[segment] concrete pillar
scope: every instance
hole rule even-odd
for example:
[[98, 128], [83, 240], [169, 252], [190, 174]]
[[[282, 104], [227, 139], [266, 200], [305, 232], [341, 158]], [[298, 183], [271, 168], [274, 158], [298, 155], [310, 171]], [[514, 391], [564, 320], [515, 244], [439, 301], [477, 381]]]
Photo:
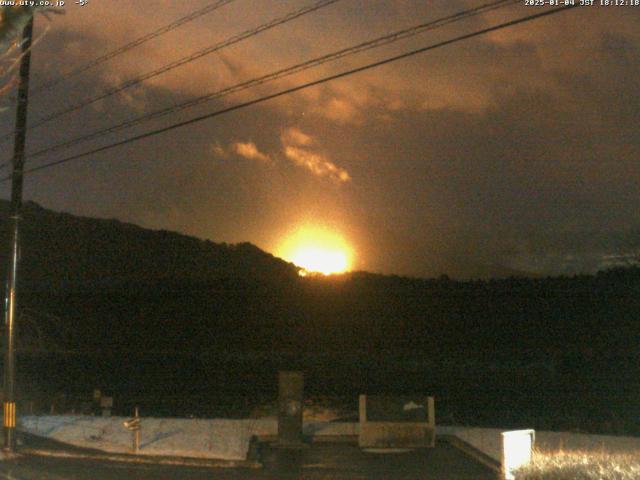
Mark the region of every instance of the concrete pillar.
[[428, 424], [434, 427], [435, 429], [435, 405], [434, 398], [433, 396], [429, 396], [428, 398], [427, 396], [427, 406]]
[[304, 378], [302, 372], [287, 371], [279, 372], [279, 397], [278, 420], [278, 445], [285, 447], [289, 446], [294, 447], [303, 445], [303, 416]]

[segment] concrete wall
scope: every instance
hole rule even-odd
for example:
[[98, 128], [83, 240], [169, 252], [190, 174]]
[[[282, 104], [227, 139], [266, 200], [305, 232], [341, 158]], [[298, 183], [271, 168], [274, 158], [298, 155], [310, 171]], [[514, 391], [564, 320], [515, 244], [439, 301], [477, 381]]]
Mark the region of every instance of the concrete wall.
[[[186, 419], [141, 417], [141, 432], [140, 455], [161, 455], [211, 459], [242, 460], [246, 459], [249, 448], [250, 441], [253, 436], [275, 439], [278, 431], [276, 418], [241, 420], [219, 419]], [[80, 447], [96, 449], [112, 453], [129, 453], [132, 449], [132, 434], [122, 426], [126, 418], [118, 417], [46, 415], [48, 416], [23, 416], [18, 418], [18, 428], [29, 433]], [[305, 422], [303, 430], [305, 436], [314, 441], [343, 438], [354, 440], [358, 433], [358, 424], [351, 422], [320, 422]]]
[[[578, 434], [566, 432], [535, 431], [535, 449], [545, 451], [587, 451], [619, 453], [634, 453], [640, 455], [640, 438], [632, 437], [621, 437], [598, 435]], [[452, 435], [470, 445], [497, 462], [502, 462], [502, 441], [501, 434], [505, 429], [474, 428], [468, 427], [443, 427], [436, 428], [439, 435]]]

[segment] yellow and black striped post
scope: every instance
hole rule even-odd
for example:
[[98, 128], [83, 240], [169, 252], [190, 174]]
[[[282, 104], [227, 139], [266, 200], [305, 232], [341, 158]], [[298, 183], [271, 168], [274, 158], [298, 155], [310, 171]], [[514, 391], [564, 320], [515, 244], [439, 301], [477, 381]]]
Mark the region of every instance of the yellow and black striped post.
[[4, 420], [3, 425], [5, 429], [11, 428], [13, 430], [16, 426], [16, 407], [15, 402], [4, 402], [3, 406], [4, 414]]

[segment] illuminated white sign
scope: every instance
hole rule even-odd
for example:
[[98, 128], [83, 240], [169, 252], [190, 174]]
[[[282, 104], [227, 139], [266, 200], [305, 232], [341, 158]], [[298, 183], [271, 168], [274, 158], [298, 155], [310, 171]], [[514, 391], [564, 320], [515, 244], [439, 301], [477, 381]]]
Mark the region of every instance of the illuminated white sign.
[[502, 457], [502, 461], [504, 476], [505, 480], [515, 480], [513, 473], [516, 469], [530, 462], [532, 457], [532, 453], [535, 442], [535, 430], [527, 429], [529, 430], [520, 430], [516, 431], [502, 432], [502, 440], [503, 446]]

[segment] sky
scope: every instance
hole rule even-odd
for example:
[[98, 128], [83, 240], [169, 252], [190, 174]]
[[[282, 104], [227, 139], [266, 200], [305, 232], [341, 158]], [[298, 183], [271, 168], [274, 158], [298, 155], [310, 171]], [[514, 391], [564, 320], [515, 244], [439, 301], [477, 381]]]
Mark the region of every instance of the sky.
[[[232, 112], [26, 176], [25, 197], [51, 209], [86, 216], [117, 219], [150, 228], [172, 230], [218, 242], [250, 242], [275, 255], [283, 255], [292, 238], [305, 234], [329, 239], [348, 251], [351, 269], [423, 277], [483, 278], [517, 272], [539, 275], [593, 271], [609, 259], [640, 257], [640, 88], [640, 7], [626, 6], [582, 7], [457, 43]], [[28, 153], [362, 42], [487, 3], [483, 1], [342, 0], [154, 78], [27, 132]], [[235, 0], [222, 7], [29, 98], [30, 123], [119, 84], [314, 2], [299, 0]], [[37, 15], [31, 82], [33, 89], [97, 57], [207, 5], [210, 1], [128, 0], [90, 0], [84, 7], [68, 1], [61, 14]], [[27, 160], [28, 167], [45, 163], [320, 78], [549, 8], [528, 6], [522, 2], [252, 88], [61, 151]], [[9, 93], [0, 98], [0, 133], [11, 132], [14, 115]], [[10, 159], [11, 142], [3, 142], [0, 160]], [[6, 181], [0, 187], [2, 198], [10, 197]]]

